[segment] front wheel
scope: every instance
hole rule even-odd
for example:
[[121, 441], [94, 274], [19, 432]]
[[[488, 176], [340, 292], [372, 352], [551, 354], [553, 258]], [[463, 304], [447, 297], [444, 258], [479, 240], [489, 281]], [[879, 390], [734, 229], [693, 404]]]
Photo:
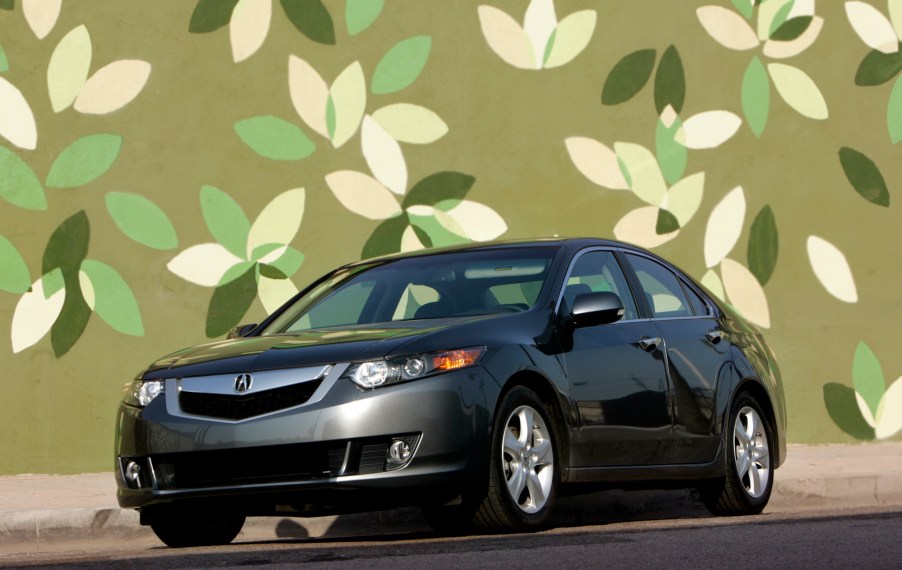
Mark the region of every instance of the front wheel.
[[191, 511], [173, 509], [155, 514], [150, 525], [157, 537], [168, 546], [176, 548], [185, 547], [219, 545], [229, 544], [239, 533], [245, 521], [245, 516], [229, 514], [207, 513], [199, 513]]

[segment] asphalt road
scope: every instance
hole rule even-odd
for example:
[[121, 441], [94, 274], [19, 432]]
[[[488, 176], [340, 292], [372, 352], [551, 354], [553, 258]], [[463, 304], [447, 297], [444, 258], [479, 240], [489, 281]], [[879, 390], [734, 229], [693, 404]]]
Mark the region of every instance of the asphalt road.
[[426, 532], [340, 539], [297, 539], [237, 543], [229, 546], [174, 550], [150, 540], [121, 541], [116, 539], [58, 545], [50, 553], [0, 554], [0, 567], [131, 568], [240, 568], [255, 567], [278, 568], [303, 564], [320, 568], [380, 568], [403, 569], [548, 567], [569, 568], [723, 568], [727, 567], [804, 568], [902, 568], [902, 508], [829, 511], [772, 512], [753, 517], [724, 519], [704, 515], [557, 528], [536, 534], [453, 537], [440, 537]]

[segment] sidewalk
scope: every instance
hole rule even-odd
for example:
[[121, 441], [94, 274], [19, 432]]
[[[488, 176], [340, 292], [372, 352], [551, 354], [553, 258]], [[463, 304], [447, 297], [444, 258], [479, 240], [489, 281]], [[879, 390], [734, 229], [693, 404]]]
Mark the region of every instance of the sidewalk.
[[[0, 477], [0, 552], [44, 551], [53, 542], [118, 537], [130, 540], [146, 540], [151, 545], [159, 544], [148, 527], [140, 527], [136, 511], [119, 509], [115, 498], [116, 486], [111, 472], [68, 476], [28, 475]], [[767, 511], [810, 508], [902, 507], [902, 441], [858, 445], [790, 446], [786, 463], [775, 474], [775, 486]], [[262, 540], [285, 538], [356, 536], [428, 530], [417, 509], [400, 509], [395, 511], [303, 519], [274, 517], [249, 519], [238, 540]], [[704, 514], [692, 491], [606, 491], [575, 497], [564, 497], [559, 500], [554, 519], [562, 525], [589, 524], [656, 514], [676, 516], [686, 512]]]

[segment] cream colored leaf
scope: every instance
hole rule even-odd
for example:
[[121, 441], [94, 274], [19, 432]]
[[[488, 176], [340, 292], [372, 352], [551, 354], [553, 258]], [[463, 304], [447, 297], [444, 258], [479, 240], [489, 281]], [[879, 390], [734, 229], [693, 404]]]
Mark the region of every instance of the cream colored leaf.
[[823, 27], [824, 22], [823, 18], [815, 16], [812, 20], [807, 29], [798, 37], [790, 41], [781, 41], [767, 40], [764, 46], [763, 52], [765, 56], [776, 59], [783, 59], [793, 57], [801, 53], [813, 44], [819, 35]]
[[868, 425], [873, 428], [876, 428], [877, 423], [871, 410], [869, 406], [862, 396], [856, 392], [855, 393], [857, 406], [863, 418]]
[[37, 141], [37, 135], [35, 119], [31, 109], [21, 92], [4, 78], [0, 76], [0, 134], [14, 145], [27, 150], [35, 150]]
[[546, 68], [554, 68], [567, 64], [584, 50], [593, 36], [598, 16], [594, 10], [583, 10], [569, 15], [558, 24], [553, 45], [544, 66]]
[[75, 28], [65, 35], [55, 48], [49, 61], [47, 75], [48, 91], [54, 112], [60, 112], [72, 105], [86, 83], [92, 58], [92, 46], [90, 36], [85, 26], [81, 25]]
[[75, 110], [87, 114], [106, 114], [117, 110], [132, 101], [143, 89], [151, 72], [151, 63], [139, 60], [120, 60], [109, 64], [96, 72], [86, 83], [74, 103]]
[[272, 11], [272, 0], [239, 0], [233, 9], [229, 26], [230, 32], [230, 37], [233, 59], [236, 63], [245, 60], [259, 50], [267, 36], [270, 26]]
[[856, 303], [858, 298], [856, 285], [851, 270], [843, 253], [832, 244], [817, 236], [811, 235], [807, 241], [807, 251], [810, 263], [816, 276], [826, 290], [832, 295], [838, 299], [848, 303]]
[[244, 261], [228, 251], [225, 247], [218, 243], [206, 243], [190, 247], [180, 253], [167, 264], [167, 268], [173, 273], [185, 280], [202, 286], [213, 287], [217, 286], [225, 273], [233, 266]]
[[401, 242], [401, 252], [405, 252], [418, 251], [426, 248], [419, 239], [413, 227], [409, 226], [403, 231]]
[[[502, 217], [490, 207], [479, 203], [467, 200], [463, 200], [445, 213], [454, 221], [463, 233], [458, 232], [450, 226], [446, 229], [475, 241], [488, 241], [497, 238], [507, 231], [507, 226]], [[437, 219], [442, 223], [442, 217], [436, 215]]]
[[290, 279], [272, 279], [262, 275], [259, 278], [257, 287], [258, 297], [263, 305], [266, 312], [270, 314], [274, 312], [292, 297], [298, 293], [298, 289]]
[[629, 175], [632, 191], [641, 199], [654, 206], [659, 206], [665, 197], [667, 186], [656, 158], [649, 150], [638, 144], [617, 142], [614, 146], [615, 153], [623, 163]]
[[58, 19], [61, 9], [62, 0], [22, 0], [22, 7], [26, 20], [38, 39], [42, 39], [48, 35], [55, 25]]
[[345, 69], [336, 79], [331, 87], [330, 94], [335, 109], [335, 128], [332, 140], [333, 146], [337, 148], [343, 146], [356, 132], [364, 115], [366, 104], [366, 83], [362, 68], [359, 62], [354, 62]]
[[701, 279], [701, 284], [705, 287], [716, 297], [722, 301], [726, 301], [726, 298], [721, 279], [714, 270], [709, 269]]
[[82, 296], [85, 302], [92, 311], [95, 309], [95, 305], [96, 299], [94, 287], [89, 275], [83, 270], [79, 270], [78, 277]]
[[682, 228], [691, 220], [701, 204], [703, 194], [705, 175], [703, 171], [689, 176], [682, 179], [672, 186], [666, 194], [661, 207], [674, 215]]
[[518, 68], [525, 69], [536, 69], [536, 63], [529, 37], [523, 29], [511, 16], [499, 9], [488, 5], [483, 5], [478, 7], [478, 13], [482, 32], [490, 48], [506, 62]]
[[265, 206], [252, 225], [248, 235], [247, 258], [251, 259], [252, 254], [257, 247], [269, 244], [287, 245], [293, 241], [300, 227], [305, 207], [305, 188], [297, 188], [286, 191], [277, 196]]
[[[47, 298], [43, 289], [44, 276], [33, 283], [30, 291], [23, 294], [16, 306], [12, 320], [11, 331], [12, 351], [17, 353], [35, 344], [48, 333], [57, 319], [62, 309], [66, 293], [64, 286]], [[57, 268], [55, 278], [62, 280], [61, 273]]]
[[326, 115], [329, 96], [329, 89], [326, 83], [316, 70], [304, 60], [294, 55], [290, 55], [288, 76], [290, 97], [295, 110], [304, 122], [316, 132], [325, 137], [329, 137], [328, 132]]
[[696, 13], [698, 18], [704, 28], [713, 39], [725, 47], [730, 49], [742, 51], [756, 48], [759, 44], [759, 40], [754, 31], [746, 20], [740, 14], [721, 6], [710, 5], [697, 8]]
[[794, 0], [792, 7], [787, 15], [787, 20], [799, 17], [810, 16], [814, 16], [815, 10], [815, 0]]
[[617, 156], [614, 151], [607, 146], [593, 139], [584, 137], [571, 137], [564, 140], [571, 159], [578, 170], [593, 183], [606, 188], [617, 190], [629, 190], [629, 187], [619, 167]]
[[553, 0], [531, 0], [525, 15], [523, 29], [530, 41], [532, 49], [536, 69], [541, 69], [547, 44], [557, 25], [557, 20]]
[[363, 173], [348, 170], [333, 172], [325, 177], [327, 184], [341, 204], [347, 209], [356, 214], [375, 220], [382, 220], [391, 218], [402, 212], [397, 199], [392, 193], [375, 179]]
[[283, 254], [287, 251], [288, 245], [283, 245], [276, 248], [255, 260], [258, 262], [266, 264], [270, 264], [281, 258]]
[[891, 22], [898, 38], [902, 39], [902, 0], [888, 0], [888, 11]]
[[874, 49], [887, 54], [898, 52], [899, 39], [891, 22], [883, 14], [870, 4], [858, 1], [850, 1], [845, 3], [845, 10], [850, 23], [855, 31], [865, 44]]
[[401, 196], [406, 192], [408, 172], [405, 160], [399, 144], [370, 115], [364, 117], [361, 129], [361, 142], [363, 154], [370, 169], [377, 180], [393, 192]]
[[676, 140], [688, 148], [693, 149], [705, 149], [716, 148], [734, 136], [742, 123], [742, 118], [730, 112], [722, 110], [716, 110], [700, 113], [692, 116], [685, 121], [676, 135]]
[[877, 439], [885, 439], [893, 436], [902, 429], [902, 379], [897, 379], [887, 390], [880, 403], [876, 419], [876, 424], [875, 435]]
[[386, 106], [374, 112], [372, 118], [396, 141], [415, 144], [426, 144], [436, 141], [448, 132], [448, 128], [444, 121], [435, 113], [427, 108], [416, 105], [404, 103], [399, 103]]
[[713, 268], [724, 259], [734, 247], [740, 236], [745, 216], [746, 204], [742, 187], [736, 187], [725, 196], [712, 210], [706, 228], [704, 247], [704, 255], [707, 268]]
[[764, 328], [770, 328], [770, 316], [766, 296], [760, 284], [753, 274], [744, 266], [730, 258], [724, 258], [720, 266], [724, 289], [729, 302], [748, 320]]
[[820, 120], [828, 118], [828, 108], [822, 94], [811, 78], [801, 70], [792, 66], [776, 63], [772, 63], [767, 66], [770, 75], [778, 92], [785, 102], [800, 114], [809, 118]]
[[679, 230], [674, 231], [663, 235], [656, 232], [659, 208], [652, 206], [645, 206], [631, 211], [618, 221], [613, 230], [614, 234], [617, 239], [647, 248], [654, 248], [671, 240], [679, 234]]

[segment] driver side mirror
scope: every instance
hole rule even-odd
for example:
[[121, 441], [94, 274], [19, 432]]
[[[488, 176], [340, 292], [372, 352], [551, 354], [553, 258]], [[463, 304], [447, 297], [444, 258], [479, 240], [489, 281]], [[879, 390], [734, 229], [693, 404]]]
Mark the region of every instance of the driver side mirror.
[[239, 325], [233, 328], [229, 331], [227, 335], [227, 339], [234, 339], [246, 336], [249, 333], [259, 325], [256, 323], [249, 324]]
[[620, 320], [624, 315], [624, 305], [619, 296], [611, 292], [593, 292], [580, 294], [575, 298], [570, 316], [574, 327], [582, 327], [609, 324]]

